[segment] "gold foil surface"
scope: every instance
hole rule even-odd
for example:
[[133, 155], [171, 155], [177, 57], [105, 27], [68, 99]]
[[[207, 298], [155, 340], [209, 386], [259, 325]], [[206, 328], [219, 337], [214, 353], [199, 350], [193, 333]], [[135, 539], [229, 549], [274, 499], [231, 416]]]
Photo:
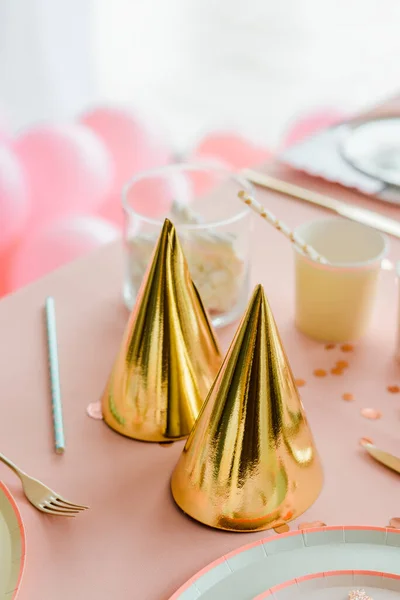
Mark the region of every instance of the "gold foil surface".
[[239, 532], [247, 532], [279, 527], [297, 517], [313, 504], [322, 489], [323, 475], [320, 461], [289, 364], [272, 313], [260, 284], [255, 290], [222, 366], [215, 380], [173, 473], [171, 483], [173, 497], [182, 510], [195, 519], [212, 527]]
[[124, 335], [121, 347], [113, 368], [102, 399], [102, 410], [104, 419], [108, 425], [123, 435], [140, 440], [156, 442], [173, 441], [188, 437], [222, 361], [217, 339], [197, 291], [191, 279], [185, 258], [173, 224], [166, 219]]

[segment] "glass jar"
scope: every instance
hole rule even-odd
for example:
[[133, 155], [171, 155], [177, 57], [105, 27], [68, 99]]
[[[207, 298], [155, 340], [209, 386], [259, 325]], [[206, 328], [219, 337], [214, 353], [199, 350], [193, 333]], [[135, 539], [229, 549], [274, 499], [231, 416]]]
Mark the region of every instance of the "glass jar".
[[181, 163], [167, 166], [154, 170], [138, 174], [124, 187], [122, 201], [125, 217], [125, 237], [126, 263], [123, 296], [128, 309], [132, 309], [140, 286], [165, 219], [167, 216], [175, 226], [186, 257], [191, 275], [214, 326], [219, 327], [232, 322], [242, 315], [247, 303], [249, 292], [249, 256], [252, 222], [250, 209], [241, 202], [237, 196], [241, 189], [253, 195], [253, 188], [248, 181], [223, 168], [206, 165], [194, 165]]

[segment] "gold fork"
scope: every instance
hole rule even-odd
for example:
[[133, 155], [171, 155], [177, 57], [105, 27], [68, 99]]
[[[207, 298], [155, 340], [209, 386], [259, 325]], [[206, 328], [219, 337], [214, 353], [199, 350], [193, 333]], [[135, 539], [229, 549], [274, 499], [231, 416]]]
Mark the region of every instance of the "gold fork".
[[36, 479], [29, 476], [15, 465], [13, 462], [0, 453], [0, 460], [12, 469], [21, 480], [24, 492], [26, 497], [30, 502], [34, 506], [39, 510], [45, 513], [60, 516], [74, 517], [80, 512], [89, 508], [87, 506], [71, 503]]

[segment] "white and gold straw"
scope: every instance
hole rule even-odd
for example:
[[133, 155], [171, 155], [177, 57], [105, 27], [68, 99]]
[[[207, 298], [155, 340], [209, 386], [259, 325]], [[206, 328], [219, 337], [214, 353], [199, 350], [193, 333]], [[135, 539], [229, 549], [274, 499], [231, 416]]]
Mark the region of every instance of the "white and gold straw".
[[243, 190], [238, 193], [238, 197], [255, 212], [258, 214], [284, 235], [299, 249], [307, 256], [314, 261], [324, 264], [328, 264], [328, 261], [322, 256], [311, 246], [307, 243], [284, 223], [278, 219], [260, 203]]

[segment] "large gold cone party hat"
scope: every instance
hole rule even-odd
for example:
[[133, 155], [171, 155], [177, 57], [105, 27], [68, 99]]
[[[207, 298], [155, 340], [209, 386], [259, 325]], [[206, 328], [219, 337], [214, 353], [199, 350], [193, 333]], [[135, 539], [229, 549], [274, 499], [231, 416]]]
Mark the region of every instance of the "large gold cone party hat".
[[166, 219], [127, 326], [119, 353], [110, 376], [102, 401], [103, 416], [107, 424], [120, 433], [139, 440], [158, 442], [172, 441], [187, 437], [193, 426], [222, 361], [217, 340], [200, 298], [190, 276], [187, 264], [173, 224]]
[[278, 527], [300, 515], [315, 501], [322, 487], [323, 478], [321, 465], [287, 358], [271, 311], [261, 286], [257, 286], [225, 359], [172, 475], [171, 486], [173, 497], [183, 511], [204, 524], [221, 529], [244, 532]]

